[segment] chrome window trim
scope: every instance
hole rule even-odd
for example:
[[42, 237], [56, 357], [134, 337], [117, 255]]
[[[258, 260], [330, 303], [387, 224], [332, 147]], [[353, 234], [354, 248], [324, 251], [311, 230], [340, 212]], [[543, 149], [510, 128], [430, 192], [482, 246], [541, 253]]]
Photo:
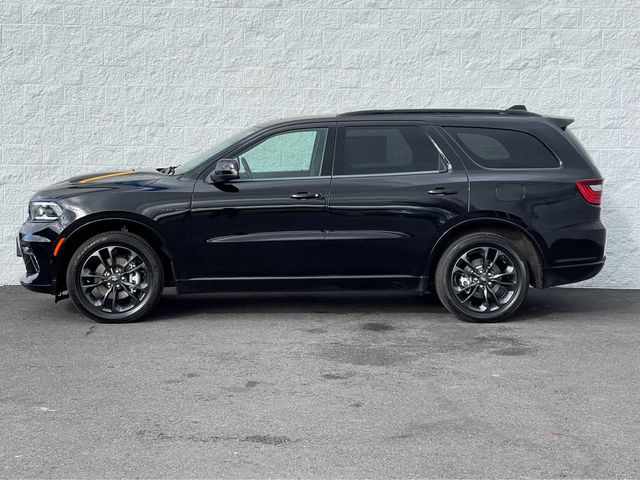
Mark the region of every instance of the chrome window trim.
[[339, 175], [335, 175], [332, 177], [333, 179], [342, 178], [350, 178], [371, 177], [394, 176], [406, 176], [410, 175], [431, 174], [437, 174], [448, 173], [438, 170], [431, 170], [427, 171], [422, 171], [400, 172], [383, 173], [371, 174], [359, 174]]
[[[472, 126], [452, 126], [441, 126], [442, 130], [449, 136], [454, 143], [474, 165], [484, 170], [493, 171], [505, 171], [509, 172], [530, 171], [546, 171], [563, 169], [564, 165], [562, 159], [543, 141], [538, 137], [529, 132], [512, 128], [498, 127]], [[473, 158], [467, 151], [467, 148], [461, 144], [461, 140], [456, 138], [453, 134], [448, 131], [448, 128], [468, 128], [475, 129], [498, 130], [502, 130], [520, 133], [529, 135], [545, 147], [557, 161], [559, 165], [552, 167], [504, 167], [506, 168], [484, 166]]]
[[[288, 177], [259, 178], [247, 179], [240, 178], [228, 183], [273, 181], [313, 179], [356, 178], [376, 177], [395, 176], [417, 175], [426, 174], [440, 174], [451, 173], [453, 169], [452, 165], [448, 158], [441, 148], [425, 128], [421, 128], [423, 132], [436, 149], [438, 153], [443, 160], [445, 165], [446, 170], [431, 170], [421, 171], [399, 172], [393, 172], [369, 174], [329, 175], [310, 176]], [[333, 160], [335, 165], [335, 153]]]
[[444, 174], [453, 171], [449, 168], [447, 171], [437, 170], [422, 171], [400, 172], [369, 174], [361, 174], [339, 175], [327, 176], [329, 175], [319, 176], [286, 177], [284, 177], [257, 179], [240, 179], [227, 182], [231, 184], [235, 183], [254, 182], [274, 181], [291, 180], [297, 180], [326, 179], [349, 178], [371, 177], [390, 176], [401, 176], [427, 174]]
[[234, 184], [232, 183], [253, 182], [273, 181], [292, 180], [300, 180], [307, 179], [305, 180], [320, 179], [328, 179], [332, 177], [328, 175], [320, 175], [318, 176], [310, 176], [288, 177], [284, 177], [262, 178], [263, 179], [257, 178], [250, 179], [248, 178], [244, 178], [240, 177], [239, 179], [228, 182], [226, 183]]
[[446, 171], [445, 172], [441, 172], [440, 170], [437, 171], [441, 173], [450, 172], [452, 171], [452, 166], [449, 160], [437, 143], [428, 132], [425, 132], [427, 136], [434, 146], [438, 152], [440, 156], [444, 159]]

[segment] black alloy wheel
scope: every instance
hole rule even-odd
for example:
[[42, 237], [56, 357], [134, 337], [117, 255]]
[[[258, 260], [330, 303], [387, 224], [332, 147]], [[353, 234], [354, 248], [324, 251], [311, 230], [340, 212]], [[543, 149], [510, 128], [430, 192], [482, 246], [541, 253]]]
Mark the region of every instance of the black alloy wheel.
[[441, 301], [447, 309], [463, 320], [474, 322], [495, 322], [505, 320], [517, 310], [525, 298], [528, 290], [529, 278], [527, 266], [522, 255], [510, 241], [496, 234], [482, 233], [475, 233], [461, 237], [445, 251], [440, 260], [436, 272], [436, 290]]
[[67, 283], [70, 295], [75, 305], [94, 320], [105, 323], [122, 323], [135, 321], [143, 316], [158, 302], [163, 286], [163, 275], [162, 266], [158, 256], [145, 240], [138, 236], [127, 232], [109, 232], [93, 237], [80, 246], [71, 259], [67, 273]]

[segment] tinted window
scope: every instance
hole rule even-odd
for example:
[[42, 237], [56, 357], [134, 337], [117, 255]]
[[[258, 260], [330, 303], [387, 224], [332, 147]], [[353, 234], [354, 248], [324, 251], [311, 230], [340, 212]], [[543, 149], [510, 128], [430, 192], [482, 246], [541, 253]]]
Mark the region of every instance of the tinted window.
[[346, 127], [342, 130], [340, 143], [341, 147], [341, 154], [335, 168], [335, 175], [396, 173], [420, 171], [438, 171], [441, 160], [437, 149], [427, 136], [423, 129], [417, 126], [356, 126]]
[[458, 127], [447, 127], [446, 129], [454, 138], [464, 151], [479, 165], [489, 168], [554, 168], [559, 166], [558, 161], [546, 146], [533, 136], [523, 132], [499, 129]]
[[313, 176], [319, 175], [324, 154], [327, 135], [327, 128], [301, 130], [282, 133], [271, 136], [238, 155], [241, 169], [240, 178], [263, 178]]

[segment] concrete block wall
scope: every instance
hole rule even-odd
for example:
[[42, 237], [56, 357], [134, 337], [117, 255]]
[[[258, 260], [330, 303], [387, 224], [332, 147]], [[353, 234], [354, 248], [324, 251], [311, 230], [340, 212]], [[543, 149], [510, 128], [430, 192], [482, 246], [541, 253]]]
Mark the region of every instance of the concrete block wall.
[[0, 284], [16, 283], [24, 268], [15, 256], [14, 233], [25, 218], [30, 195], [40, 187], [76, 174], [111, 169], [177, 164], [234, 131], [261, 120], [303, 114], [327, 113], [364, 108], [434, 107], [500, 108], [523, 102], [533, 111], [575, 117], [574, 129], [594, 158], [606, 178], [604, 220], [609, 230], [608, 263], [602, 274], [585, 285], [603, 287], [640, 288], [640, 23], [640, 0], [72, 0], [24, 1], [0, 0]]

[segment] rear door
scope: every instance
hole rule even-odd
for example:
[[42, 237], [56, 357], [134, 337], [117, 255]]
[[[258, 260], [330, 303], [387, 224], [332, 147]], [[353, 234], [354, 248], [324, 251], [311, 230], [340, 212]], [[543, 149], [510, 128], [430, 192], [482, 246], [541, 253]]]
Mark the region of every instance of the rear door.
[[331, 275], [404, 277], [424, 275], [428, 253], [439, 236], [445, 224], [454, 217], [468, 212], [468, 180], [466, 172], [457, 158], [443, 150], [437, 132], [419, 122], [346, 122], [339, 125], [328, 212], [328, 228], [326, 239], [332, 252]]

